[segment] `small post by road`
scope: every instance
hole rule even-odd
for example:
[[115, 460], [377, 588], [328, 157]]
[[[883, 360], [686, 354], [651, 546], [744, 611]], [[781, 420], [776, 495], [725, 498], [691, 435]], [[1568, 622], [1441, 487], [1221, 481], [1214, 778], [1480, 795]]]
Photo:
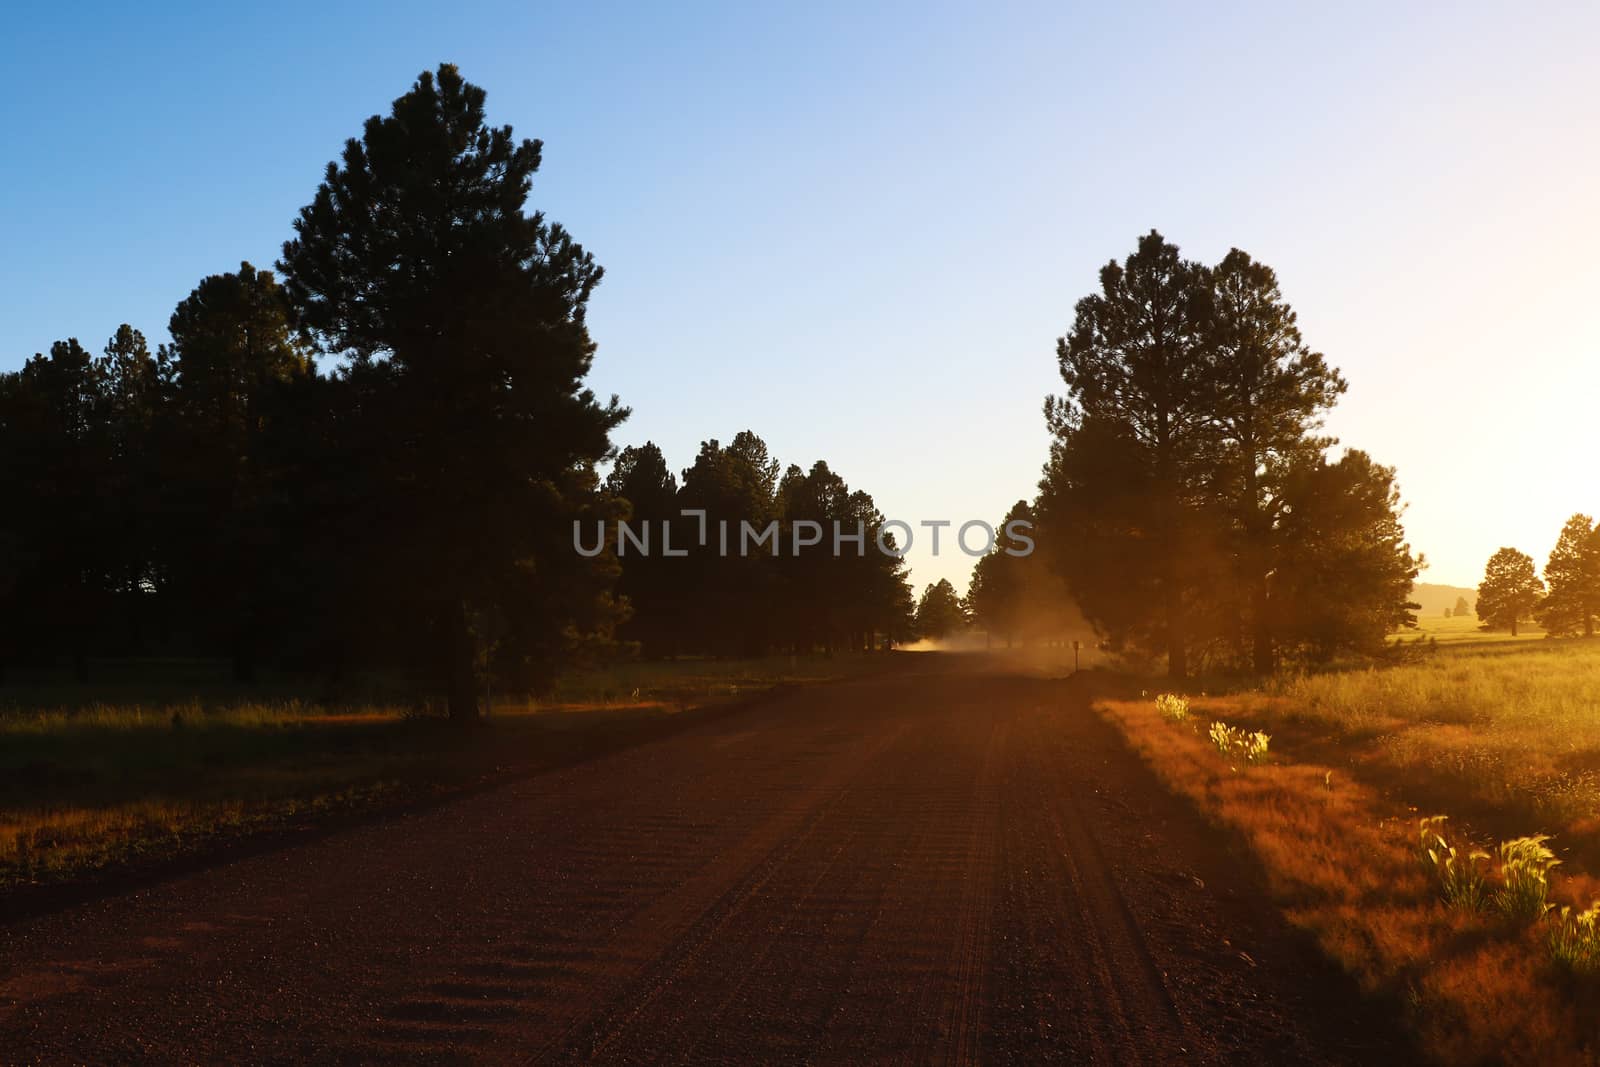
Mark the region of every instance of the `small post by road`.
[[1074, 673], [1078, 673], [1080, 666], [1080, 656], [1081, 642], [1075, 639], [1073, 642], [1074, 658]]

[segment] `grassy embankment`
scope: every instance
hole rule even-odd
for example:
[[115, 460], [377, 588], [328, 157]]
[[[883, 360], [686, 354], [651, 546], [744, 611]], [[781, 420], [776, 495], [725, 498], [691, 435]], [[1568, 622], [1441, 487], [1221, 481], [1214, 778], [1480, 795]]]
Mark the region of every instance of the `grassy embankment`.
[[[1259, 690], [1190, 696], [1187, 720], [1164, 718], [1153, 699], [1101, 701], [1100, 707], [1165, 781], [1247, 842], [1284, 911], [1369, 990], [1396, 997], [1428, 1050], [1444, 1062], [1594, 1062], [1600, 1054], [1600, 956], [1590, 956], [1575, 968], [1552, 953], [1552, 933], [1562, 926], [1559, 907], [1587, 908], [1600, 894], [1600, 642], [1482, 635], [1472, 620], [1425, 622], [1438, 649], [1406, 665], [1283, 678]], [[1548, 873], [1550, 914], [1533, 920], [1512, 918], [1501, 894], [1519, 873], [1500, 859], [1499, 842], [1544, 833], [1561, 864]], [[1222, 756], [1208, 734], [1218, 721], [1271, 735], [1267, 759], [1252, 766]], [[1441, 830], [1455, 858], [1430, 837], [1434, 858], [1419, 846], [1419, 819], [1446, 814]], [[1446, 900], [1447, 878], [1469, 890]]]
[[731, 661], [635, 662], [572, 675], [544, 702], [499, 703], [481, 727], [464, 730], [415, 708], [393, 704], [318, 705], [256, 691], [246, 694], [220, 680], [221, 667], [209, 663], [105, 668], [91, 685], [21, 678], [0, 689], [0, 898], [127, 868], [147, 867], [261, 833], [311, 825], [330, 817], [443, 794], [513, 773], [561, 764], [673, 729], [685, 721], [681, 713], [750, 696], [775, 686], [839, 678], [881, 668], [890, 657], [860, 655]]

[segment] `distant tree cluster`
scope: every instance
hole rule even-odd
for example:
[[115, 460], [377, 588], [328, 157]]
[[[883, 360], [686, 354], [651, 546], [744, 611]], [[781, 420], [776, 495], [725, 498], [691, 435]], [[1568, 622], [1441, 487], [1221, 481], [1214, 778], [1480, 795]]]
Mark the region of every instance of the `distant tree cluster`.
[[915, 619], [915, 629], [919, 636], [934, 640], [940, 640], [954, 635], [966, 629], [971, 621], [967, 605], [948, 579], [941, 579], [937, 582], [927, 585], [916, 606]]
[[1013, 526], [1017, 523], [1036, 523], [1035, 509], [1028, 501], [1018, 500], [997, 529], [997, 541], [991, 552], [978, 560], [973, 571], [966, 600], [974, 624], [985, 632], [991, 644], [1001, 643], [1006, 647], [1035, 644], [1050, 644], [1065, 640], [1069, 634], [1084, 632], [1084, 622], [1060, 574], [1033, 556], [1037, 546], [1026, 532], [1031, 526]]
[[605, 482], [608, 495], [626, 506], [626, 526], [612, 529], [612, 546], [622, 570], [618, 586], [633, 614], [619, 633], [647, 655], [759, 655], [771, 652], [867, 650], [910, 639], [913, 628], [911, 593], [904, 565], [895, 553], [880, 551], [877, 542], [896, 550], [893, 532], [883, 530], [884, 518], [868, 493], [852, 489], [824, 461], [783, 469], [757, 434], [743, 430], [725, 446], [715, 439], [706, 441], [679, 483], [655, 443], [622, 449]]
[[1211, 667], [1249, 666], [1270, 673], [1282, 657], [1325, 658], [1342, 651], [1378, 649], [1395, 628], [1416, 622], [1408, 595], [1421, 564], [1405, 541], [1394, 471], [1353, 450], [1329, 459], [1333, 440], [1320, 432], [1323, 418], [1347, 387], [1343, 377], [1305, 344], [1273, 271], [1235, 248], [1214, 268], [1183, 258], [1176, 247], [1152, 231], [1126, 260], [1102, 268], [1099, 291], [1079, 300], [1072, 329], [1056, 346], [1066, 396], [1048, 398], [1044, 410], [1054, 440], [1036, 503], [1041, 553], [1030, 561], [1035, 574], [1053, 566], [1082, 611], [1113, 645], [1164, 653], [1172, 676], [1182, 678], [1197, 660]]
[[1532, 557], [1511, 547], [1500, 548], [1490, 559], [1479, 591], [1477, 611], [1485, 629], [1508, 630], [1515, 637], [1521, 624], [1535, 619], [1550, 636], [1593, 636], [1600, 613], [1600, 526], [1589, 515], [1577, 514], [1566, 521], [1540, 578]]

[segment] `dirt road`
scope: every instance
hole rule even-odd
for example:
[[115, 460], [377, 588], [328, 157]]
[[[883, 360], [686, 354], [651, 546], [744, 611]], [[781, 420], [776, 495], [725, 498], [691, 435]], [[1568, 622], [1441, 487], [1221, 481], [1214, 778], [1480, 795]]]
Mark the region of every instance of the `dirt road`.
[[835, 686], [797, 690], [674, 736], [455, 802], [0, 928], [0, 1061], [113, 1062], [139, 1058], [207, 1063], [368, 1061], [669, 1062], [1381, 1062], [1402, 1056], [1386, 1026], [1290, 934], [1209, 829], [1161, 789], [1068, 684], [984, 672], [929, 656], [925, 667]]

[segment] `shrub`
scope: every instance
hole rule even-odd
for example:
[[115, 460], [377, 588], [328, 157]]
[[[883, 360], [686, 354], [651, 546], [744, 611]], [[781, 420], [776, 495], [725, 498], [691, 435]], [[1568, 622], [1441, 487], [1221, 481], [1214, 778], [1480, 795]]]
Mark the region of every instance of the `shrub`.
[[1211, 741], [1224, 756], [1248, 764], [1260, 763], [1267, 755], [1270, 736], [1263, 732], [1252, 732], [1230, 726], [1219, 721], [1212, 724], [1209, 734]]
[[1595, 901], [1585, 912], [1575, 912], [1569, 907], [1563, 907], [1551, 924], [1549, 936], [1549, 948], [1552, 960], [1559, 966], [1577, 976], [1592, 977], [1600, 973], [1600, 901]]
[[1445, 815], [1433, 815], [1419, 820], [1418, 841], [1416, 853], [1418, 861], [1424, 872], [1431, 874], [1434, 868], [1430, 853], [1448, 848], [1448, 843], [1443, 834], [1443, 825], [1449, 818]]
[[1189, 717], [1189, 705], [1187, 699], [1179, 695], [1173, 694], [1160, 694], [1156, 699], [1156, 707], [1162, 718], [1169, 722], [1180, 723], [1187, 721]]
[[1506, 917], [1518, 922], [1531, 922], [1543, 916], [1550, 907], [1547, 901], [1549, 886], [1549, 871], [1561, 863], [1546, 845], [1549, 835], [1535, 835], [1502, 842], [1499, 851], [1502, 884], [1493, 897], [1496, 905]]
[[1489, 902], [1488, 879], [1483, 865], [1490, 859], [1490, 853], [1477, 848], [1461, 856], [1453, 846], [1447, 846], [1435, 859], [1436, 876], [1439, 880], [1441, 895], [1447, 905], [1460, 910], [1471, 911], [1483, 910]]
[[1447, 816], [1437, 815], [1419, 819], [1418, 859], [1424, 871], [1438, 886], [1441, 897], [1447, 906], [1466, 911], [1478, 911], [1486, 907], [1490, 898], [1487, 874], [1483, 864], [1491, 858], [1488, 852], [1475, 849], [1463, 854], [1450, 844], [1441, 832]]

